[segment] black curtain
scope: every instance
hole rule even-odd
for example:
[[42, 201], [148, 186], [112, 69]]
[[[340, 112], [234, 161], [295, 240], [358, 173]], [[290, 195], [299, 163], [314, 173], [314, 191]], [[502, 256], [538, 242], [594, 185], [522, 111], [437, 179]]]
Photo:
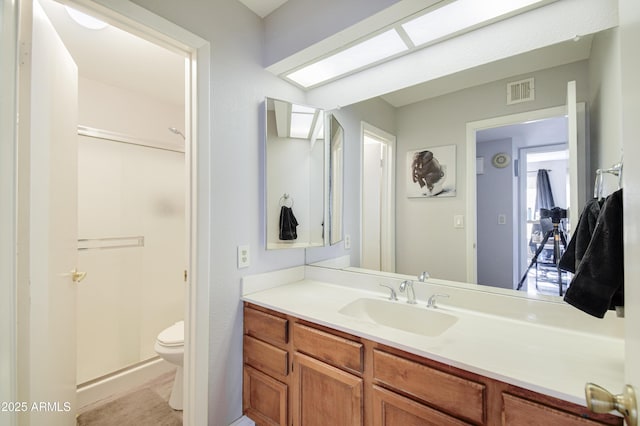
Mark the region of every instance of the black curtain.
[[[546, 169], [539, 169], [537, 174], [535, 212], [539, 215], [540, 213], [540, 209], [552, 209], [555, 205], [554, 199], [550, 183], [548, 172]], [[540, 218], [539, 224], [534, 224], [532, 228], [532, 233], [530, 241], [531, 250], [535, 251], [537, 247], [533, 243], [534, 239], [540, 241], [549, 231], [553, 229], [553, 225], [550, 218]]]
[[537, 191], [535, 207], [535, 211], [539, 213], [540, 209], [552, 209], [555, 205], [554, 199], [551, 187], [548, 173], [546, 169], [539, 169], [537, 173], [537, 185], [536, 189]]

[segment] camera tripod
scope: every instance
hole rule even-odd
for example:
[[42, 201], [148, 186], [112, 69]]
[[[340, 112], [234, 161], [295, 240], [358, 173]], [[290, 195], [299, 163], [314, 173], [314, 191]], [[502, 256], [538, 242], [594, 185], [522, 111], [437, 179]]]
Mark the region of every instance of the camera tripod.
[[561, 254], [560, 251], [560, 242], [562, 242], [564, 248], [566, 251], [566, 240], [564, 234], [560, 232], [559, 227], [560, 220], [554, 217], [552, 220], [553, 228], [546, 233], [542, 241], [536, 251], [530, 263], [522, 277], [517, 287], [517, 291], [521, 289], [525, 280], [526, 280], [529, 272], [533, 265], [537, 263], [539, 255], [544, 249], [547, 242], [550, 237], [553, 237], [554, 246], [553, 259], [553, 263], [555, 264], [557, 272], [557, 278], [559, 290], [559, 296], [563, 296], [562, 279], [561, 270], [559, 264]]

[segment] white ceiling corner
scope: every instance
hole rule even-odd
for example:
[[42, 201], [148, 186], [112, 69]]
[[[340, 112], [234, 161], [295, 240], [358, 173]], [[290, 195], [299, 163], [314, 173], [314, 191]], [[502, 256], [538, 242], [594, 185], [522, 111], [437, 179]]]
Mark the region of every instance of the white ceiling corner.
[[238, 0], [257, 15], [262, 18], [266, 17], [268, 15], [283, 4], [289, 0]]

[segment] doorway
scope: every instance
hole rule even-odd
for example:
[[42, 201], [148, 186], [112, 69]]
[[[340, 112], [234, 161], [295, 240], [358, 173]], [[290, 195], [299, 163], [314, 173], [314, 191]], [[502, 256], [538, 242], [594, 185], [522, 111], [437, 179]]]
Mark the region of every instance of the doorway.
[[[208, 300], [208, 275], [202, 259], [210, 259], [210, 254], [198, 234], [209, 226], [197, 218], [208, 217], [207, 209], [195, 211], [196, 198], [209, 205], [208, 184], [205, 170], [206, 162], [197, 161], [196, 153], [208, 152], [209, 107], [205, 104], [200, 106], [197, 101], [199, 92], [208, 94], [209, 64], [209, 46], [207, 42], [139, 7], [109, 1], [101, 2], [101, 6], [84, 0], [81, 7], [92, 15], [104, 18], [112, 24], [183, 54], [188, 59], [183, 70], [187, 77], [182, 91], [187, 93], [183, 132], [186, 136], [186, 185], [187, 248], [186, 286], [185, 317], [185, 422], [198, 423], [207, 418], [208, 336], [208, 305], [200, 303], [195, 310], [195, 300]], [[49, 375], [38, 377], [37, 371], [69, 370], [66, 365], [76, 357], [57, 356], [54, 360], [46, 355], [52, 353], [52, 337], [39, 344], [39, 336], [54, 335], [50, 327], [38, 330], [32, 327], [44, 324], [41, 320], [31, 320], [41, 311], [28, 302], [28, 283], [34, 284], [34, 277], [22, 268], [18, 273], [18, 334], [31, 337], [31, 341], [18, 341], [16, 349], [20, 359], [30, 359], [30, 364], [18, 371], [19, 395], [28, 396], [36, 396], [44, 400], [70, 401], [75, 412], [75, 378], [66, 376], [61, 380], [49, 381]], [[30, 192], [44, 193], [46, 199], [53, 199], [46, 194], [53, 194], [47, 185], [36, 188], [28, 167], [32, 161], [28, 154], [17, 159], [18, 164], [26, 165], [20, 176], [27, 186], [31, 182], [31, 190], [19, 192], [18, 204], [21, 217], [31, 218], [30, 227], [34, 229], [34, 220], [42, 220], [43, 213], [32, 209], [27, 201]], [[22, 76], [19, 96], [22, 116], [28, 118], [19, 122], [19, 143], [28, 146], [32, 143], [29, 130], [31, 113], [34, 104], [28, 96], [32, 67], [22, 67]], [[33, 244], [28, 244], [33, 232], [28, 226], [18, 231], [18, 244], [28, 249], [20, 254], [24, 262], [34, 264]], [[25, 28], [31, 28], [31, 4], [36, 10], [36, 4], [25, 0], [21, 16]], [[72, 289], [71, 278], [77, 283], [79, 272], [63, 273], [58, 274], [66, 287]], [[45, 308], [49, 318], [56, 315], [54, 304]], [[24, 34], [20, 41], [30, 46], [31, 34]], [[75, 328], [72, 320], [63, 327], [69, 330]], [[46, 287], [47, 277], [37, 277]], [[32, 294], [42, 287], [31, 285]], [[34, 350], [33, 342], [38, 342], [36, 346], [44, 351]], [[56, 362], [66, 364], [61, 370]], [[70, 243], [77, 244], [75, 240], [65, 238]], [[198, 162], [202, 163], [201, 169], [197, 167]], [[70, 311], [71, 304], [65, 308]]]
[[[520, 249], [519, 272], [522, 282], [521, 289], [531, 294], [563, 295], [570, 278], [567, 272], [558, 273], [553, 257], [555, 248], [547, 213], [542, 210], [558, 207], [564, 214], [558, 216], [565, 216], [570, 200], [569, 151], [566, 143], [527, 147], [520, 149], [519, 188], [519, 215], [520, 221], [518, 241]], [[558, 217], [559, 232], [563, 235], [559, 245], [560, 254], [564, 251], [564, 245], [568, 242], [570, 226], [569, 219]], [[565, 118], [560, 116], [558, 120], [562, 124]]]
[[373, 126], [362, 122], [361, 156], [362, 160], [361, 191], [361, 259], [360, 264], [362, 268], [388, 272], [395, 272], [395, 136]]
[[[477, 235], [477, 284], [518, 290], [520, 280], [535, 252], [530, 253], [533, 226], [538, 235], [540, 219], [536, 201], [536, 173], [539, 169], [544, 171], [545, 176], [551, 175], [556, 201], [555, 206], [567, 209], [569, 196], [567, 126], [567, 118], [563, 115], [539, 120], [532, 120], [479, 130], [476, 134], [476, 182], [477, 206], [476, 213]], [[533, 285], [527, 288], [533, 292], [552, 290], [541, 284], [538, 288], [533, 280]], [[541, 275], [541, 283], [550, 281]], [[544, 208], [552, 208], [545, 203]]]
[[[535, 110], [467, 123], [466, 128], [466, 161], [469, 166], [466, 181], [468, 191], [466, 207], [467, 224], [466, 231], [467, 249], [466, 253], [467, 275], [467, 283], [478, 283], [477, 204], [476, 172], [478, 171], [476, 146], [478, 133], [486, 130], [523, 123], [530, 124], [554, 118], [561, 120], [566, 116], [567, 137], [563, 139], [568, 143], [569, 151], [569, 169], [570, 183], [572, 190], [570, 194], [570, 206], [579, 206], [568, 211], [570, 223], [576, 223], [580, 207], [585, 203], [588, 196], [588, 183], [590, 179], [588, 171], [589, 157], [586, 117], [586, 105], [582, 103], [577, 103], [575, 97], [575, 82], [571, 81], [567, 83], [567, 105]], [[500, 165], [507, 163], [505, 156], [501, 155]], [[510, 153], [508, 163], [512, 165], [514, 153]], [[507, 220], [499, 215], [493, 218], [497, 221]], [[515, 183], [513, 191], [517, 191]]]

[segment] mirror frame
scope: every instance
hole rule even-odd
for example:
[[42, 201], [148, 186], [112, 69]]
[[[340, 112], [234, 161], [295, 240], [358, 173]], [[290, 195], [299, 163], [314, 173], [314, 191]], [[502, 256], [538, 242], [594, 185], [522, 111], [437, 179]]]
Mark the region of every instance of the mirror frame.
[[337, 119], [334, 114], [327, 113], [328, 130], [329, 162], [329, 227], [330, 245], [334, 245], [343, 240], [344, 236], [343, 218], [344, 204], [344, 129]]

